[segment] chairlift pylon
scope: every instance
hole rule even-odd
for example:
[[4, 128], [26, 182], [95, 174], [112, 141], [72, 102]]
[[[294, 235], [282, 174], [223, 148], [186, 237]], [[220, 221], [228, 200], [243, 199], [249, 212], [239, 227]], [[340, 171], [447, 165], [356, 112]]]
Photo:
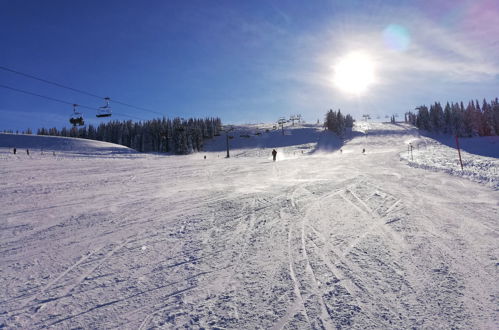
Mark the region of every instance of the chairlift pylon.
[[79, 112], [75, 109], [80, 105], [76, 104], [73, 104], [73, 113], [69, 121], [74, 127], [79, 126], [83, 126], [84, 124], [84, 120], [81, 112]]
[[96, 115], [97, 118], [108, 117], [110, 117], [112, 114], [111, 108], [109, 104], [110, 99], [109, 97], [105, 97], [104, 100], [106, 104], [105, 105], [100, 107]]

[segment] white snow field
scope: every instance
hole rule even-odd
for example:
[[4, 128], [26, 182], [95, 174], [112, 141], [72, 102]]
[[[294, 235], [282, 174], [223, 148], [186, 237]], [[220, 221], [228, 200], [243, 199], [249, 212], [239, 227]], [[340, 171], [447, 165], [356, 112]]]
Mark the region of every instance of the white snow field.
[[[479, 183], [443, 172], [411, 167], [401, 156], [407, 153], [407, 142], [421, 138], [416, 130], [406, 125], [362, 123], [343, 144], [315, 126], [288, 128], [285, 135], [273, 130], [254, 136], [255, 126], [246, 127], [250, 137], [242, 137], [243, 126], [233, 132], [231, 159], [225, 159], [225, 135], [219, 137], [205, 148], [210, 151], [184, 156], [168, 156], [133, 153], [128, 149], [99, 142], [72, 139], [71, 151], [59, 147], [59, 142], [46, 149], [57, 150], [41, 154], [39, 146], [51, 138], [36, 137], [12, 154], [16, 136], [0, 137], [0, 328], [123, 329], [177, 328], [250, 329], [382, 328], [389, 329], [428, 328], [497, 329], [499, 322], [498, 302], [499, 292], [499, 191], [488, 181]], [[278, 162], [272, 162], [270, 151], [277, 146]], [[30, 156], [22, 148], [30, 147]]]
[[460, 139], [461, 157], [463, 165], [463, 169], [461, 169], [458, 151], [457, 151], [454, 137], [444, 136], [434, 136], [436, 138], [421, 136], [417, 138], [408, 139], [407, 144], [412, 144], [413, 148], [411, 155], [410, 146], [401, 156], [410, 166], [423, 168], [435, 171], [442, 171], [454, 175], [465, 177], [471, 180], [483, 183], [497, 191], [499, 188], [499, 136]]

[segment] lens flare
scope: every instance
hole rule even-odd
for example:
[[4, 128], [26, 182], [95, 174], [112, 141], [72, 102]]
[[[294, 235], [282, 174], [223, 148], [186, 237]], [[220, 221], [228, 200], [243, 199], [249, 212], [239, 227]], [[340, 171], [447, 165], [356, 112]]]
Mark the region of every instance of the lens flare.
[[406, 28], [400, 25], [394, 24], [389, 24], [383, 31], [383, 39], [386, 46], [393, 51], [402, 52], [406, 51], [409, 47], [411, 41], [409, 33]]

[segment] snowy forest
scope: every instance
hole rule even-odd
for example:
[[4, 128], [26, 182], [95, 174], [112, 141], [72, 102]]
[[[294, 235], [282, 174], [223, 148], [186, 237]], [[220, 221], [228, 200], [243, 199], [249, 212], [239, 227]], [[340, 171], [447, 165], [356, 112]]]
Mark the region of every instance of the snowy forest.
[[76, 137], [109, 142], [126, 146], [141, 152], [169, 152], [177, 154], [188, 154], [192, 152], [202, 150], [203, 145], [205, 140], [213, 137], [219, 135], [222, 125], [220, 118], [192, 119], [183, 119], [179, 118], [169, 119], [163, 117], [162, 119], [155, 119], [142, 122], [124, 121], [112, 121], [108, 123], [102, 123], [96, 127], [92, 125], [80, 128], [75, 127], [68, 129], [64, 127], [60, 131], [56, 128], [45, 129], [45, 128], [38, 129], [37, 134], [42, 135]]
[[329, 110], [325, 117], [324, 127], [333, 132], [339, 136], [342, 136], [344, 133], [346, 128], [352, 128], [354, 121], [352, 117], [348, 113], [345, 117], [340, 110], [337, 111]]
[[481, 107], [478, 101], [470, 101], [465, 108], [463, 102], [457, 103], [447, 103], [443, 108], [439, 102], [435, 102], [429, 109], [424, 105], [417, 108], [417, 114], [410, 112], [406, 113], [405, 117], [405, 121], [414, 125], [420, 129], [438, 133], [443, 133], [456, 135], [460, 137], [487, 136], [499, 135], [499, 100], [497, 98], [489, 103], [484, 99]]

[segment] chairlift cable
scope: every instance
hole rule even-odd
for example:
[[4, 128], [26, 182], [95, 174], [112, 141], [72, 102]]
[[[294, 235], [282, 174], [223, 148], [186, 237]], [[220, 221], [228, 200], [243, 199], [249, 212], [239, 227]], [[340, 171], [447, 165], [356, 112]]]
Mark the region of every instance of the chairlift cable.
[[[6, 85], [0, 84], [0, 87], [3, 88], [15, 91], [29, 95], [35, 96], [49, 100], [60, 103], [73, 106], [75, 104], [74, 102], [70, 102], [63, 100], [44, 95], [24, 90], [12, 87]], [[145, 120], [145, 119], [133, 116], [117, 113], [113, 113], [116, 115], [141, 120]], [[99, 109], [79, 104], [80, 107], [92, 110], [97, 110]]]
[[[39, 94], [24, 90], [0, 84], [0, 87], [11, 90], [26, 94], [43, 98], [53, 101], [69, 105], [73, 105], [75, 103], [57, 99], [52, 97]], [[95, 109], [85, 106], [82, 105], [81, 107], [87, 108], [93, 110]]]
[[[2, 66], [0, 66], [0, 69], [6, 71], [20, 75], [29, 78], [43, 82], [49, 84], [76, 92], [89, 96], [100, 99], [104, 99], [106, 98], [95, 94], [85, 91], [68, 86], [55, 82], [38, 77], [25, 73], [15, 70]], [[164, 114], [156, 111], [141, 107], [135, 106], [131, 104], [120, 101], [113, 98], [111, 100], [115, 103], [132, 108], [157, 114], [164, 116]]]

